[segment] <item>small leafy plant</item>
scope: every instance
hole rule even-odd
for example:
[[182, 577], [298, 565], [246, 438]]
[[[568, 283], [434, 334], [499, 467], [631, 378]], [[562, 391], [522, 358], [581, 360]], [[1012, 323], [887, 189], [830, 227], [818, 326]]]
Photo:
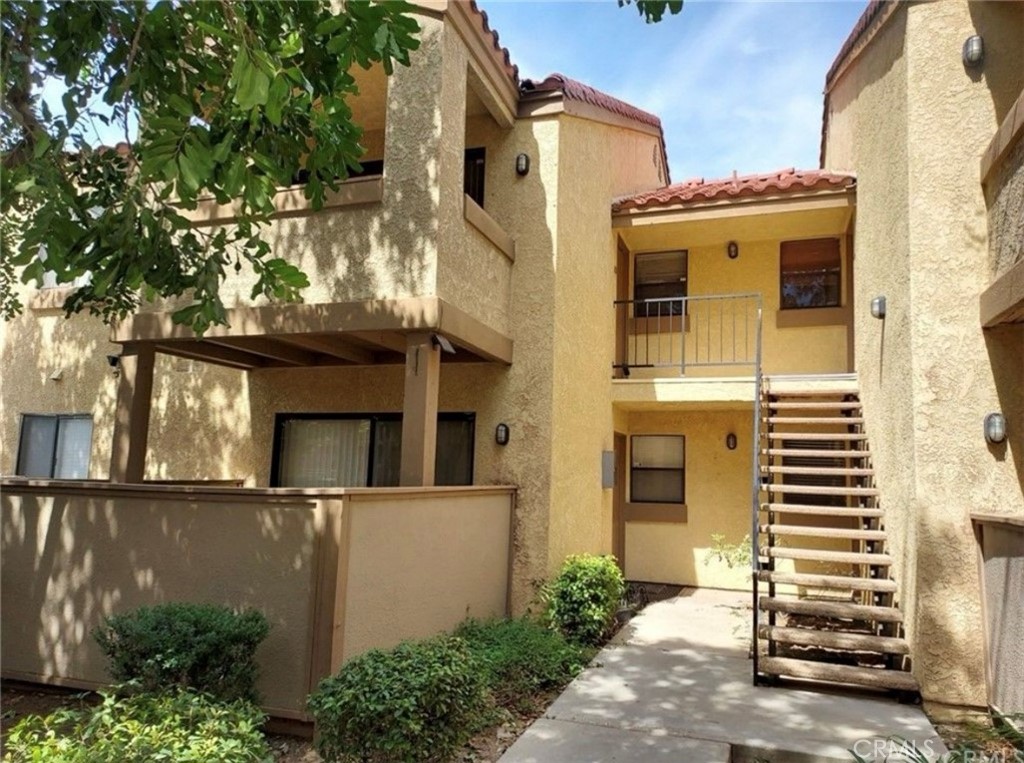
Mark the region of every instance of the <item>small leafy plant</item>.
[[482, 677], [499, 707], [524, 713], [530, 709], [537, 693], [562, 687], [582, 670], [593, 655], [593, 649], [567, 641], [563, 635], [527, 618], [509, 620], [467, 620], [456, 630], [456, 635], [465, 641], [471, 654], [479, 665]]
[[308, 706], [314, 716], [319, 734], [316, 747], [325, 761], [348, 763], [379, 763], [446, 760], [476, 730], [488, 705], [486, 687], [481, 669], [463, 638], [443, 636], [419, 642], [406, 642], [389, 651], [373, 650], [346, 662], [335, 676], [324, 679], [309, 699]]
[[240, 699], [257, 700], [255, 684], [258, 672], [254, 651], [269, 633], [269, 625], [264, 615], [254, 610], [235, 612], [226, 607], [211, 604], [167, 603], [113, 616], [94, 631], [94, 637], [109, 660], [109, 672], [116, 682], [130, 683], [143, 692], [158, 692], [180, 688], [189, 688], [226, 701]]
[[612, 627], [617, 609], [625, 591], [624, 578], [613, 557], [585, 555], [572, 555], [566, 559], [559, 574], [548, 589], [548, 616], [552, 625], [559, 630], [569, 639], [581, 644], [598, 645]]
[[229, 703], [219, 702], [208, 696], [183, 690], [161, 694], [103, 695], [103, 702], [95, 708], [59, 710], [45, 717], [28, 716], [15, 725], [7, 737], [4, 762], [29, 761], [36, 763], [119, 763], [123, 761], [173, 761], [177, 763], [265, 763], [271, 756], [261, 731], [264, 716], [254, 704], [241, 700]]
[[724, 534], [712, 533], [711, 537], [712, 545], [704, 559], [705, 566], [712, 560], [723, 562], [731, 569], [736, 568], [749, 568], [752, 561], [752, 554], [751, 541], [749, 533], [737, 544], [728, 543]]

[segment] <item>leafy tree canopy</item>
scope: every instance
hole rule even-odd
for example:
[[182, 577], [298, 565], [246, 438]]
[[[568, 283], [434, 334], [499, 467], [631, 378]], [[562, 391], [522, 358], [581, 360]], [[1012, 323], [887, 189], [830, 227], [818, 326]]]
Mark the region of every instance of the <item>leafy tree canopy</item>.
[[[158, 0], [5, 0], [0, 7], [2, 85], [0, 207], [0, 314], [8, 318], [20, 312], [15, 279], [40, 284], [47, 270], [62, 284], [90, 276], [64, 303], [68, 314], [86, 309], [109, 320], [131, 314], [142, 299], [185, 296], [192, 301], [173, 316], [200, 333], [226, 318], [219, 291], [229, 269], [251, 268], [256, 277], [253, 295], [295, 301], [309, 281], [297, 267], [274, 254], [260, 233], [273, 207], [273, 193], [305, 170], [309, 180], [303, 188], [314, 209], [321, 207], [326, 192], [359, 165], [361, 132], [345, 99], [358, 91], [352, 67], [381, 65], [388, 75], [418, 47], [418, 25], [404, 0]], [[182, 211], [194, 209], [202, 196], [240, 205], [235, 226], [210, 230], [193, 228]], [[682, 0], [634, 0], [638, 13], [650, 23], [681, 9]], [[97, 147], [97, 127], [124, 135], [117, 148]], [[62, 88], [61, 107], [53, 110], [40, 93], [56, 83]]]
[[[136, 308], [140, 298], [191, 296], [194, 302], [174, 315], [200, 332], [225, 318], [218, 291], [228, 268], [251, 267], [258, 278], [253, 293], [281, 300], [295, 299], [308, 280], [295, 266], [274, 255], [259, 233], [277, 186], [290, 184], [301, 168], [309, 172], [305, 192], [315, 208], [322, 204], [325, 192], [359, 164], [361, 132], [345, 99], [358, 89], [350, 68], [380, 63], [388, 74], [417, 47], [418, 26], [405, 2], [346, 0], [333, 10], [329, 0], [230, 0], [190, 2], [131, 0], [72, 2], [14, 0], [2, 5], [2, 155], [3, 266], [0, 270], [0, 306], [7, 317], [20, 310], [13, 285], [18, 269], [24, 281], [40, 281], [46, 269], [62, 284], [91, 273], [90, 282], [73, 293], [64, 307], [70, 312], [86, 308], [107, 318], [124, 316]], [[202, 195], [242, 204], [237, 226], [208, 231], [192, 228], [181, 209], [193, 209]], [[96, 124], [125, 134], [118, 151], [94, 147]], [[39, 92], [56, 80], [65, 86], [61, 109], [51, 110]]]

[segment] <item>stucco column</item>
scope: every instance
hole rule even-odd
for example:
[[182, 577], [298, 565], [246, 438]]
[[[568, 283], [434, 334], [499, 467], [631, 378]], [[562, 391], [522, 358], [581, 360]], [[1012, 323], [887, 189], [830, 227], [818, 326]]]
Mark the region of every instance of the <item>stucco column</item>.
[[418, 333], [407, 336], [401, 454], [400, 485], [405, 486], [434, 486], [440, 368], [440, 347], [434, 345], [430, 333]]
[[120, 368], [110, 467], [110, 482], [141, 483], [144, 479], [155, 355], [152, 345], [125, 345], [120, 358]]

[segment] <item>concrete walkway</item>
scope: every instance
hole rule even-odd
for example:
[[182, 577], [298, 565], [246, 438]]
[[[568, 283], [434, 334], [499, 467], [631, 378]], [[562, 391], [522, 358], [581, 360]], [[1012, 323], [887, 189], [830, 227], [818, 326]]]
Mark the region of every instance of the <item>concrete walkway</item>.
[[897, 744], [884, 741], [893, 735], [911, 741], [931, 758], [945, 750], [922, 710], [878, 695], [753, 686], [746, 639], [749, 628], [749, 595], [687, 588], [678, 597], [651, 605], [635, 618], [502, 757], [500, 763], [603, 763], [607, 761], [730, 763], [853, 763], [852, 748], [868, 760], [883, 760], [885, 755], [872, 754]]

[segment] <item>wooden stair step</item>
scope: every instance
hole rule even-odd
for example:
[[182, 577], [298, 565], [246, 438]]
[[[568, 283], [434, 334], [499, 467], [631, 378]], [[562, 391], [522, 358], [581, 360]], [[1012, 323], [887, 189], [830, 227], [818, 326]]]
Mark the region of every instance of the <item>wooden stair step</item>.
[[915, 692], [920, 689], [912, 674], [903, 671], [874, 668], [866, 668], [778, 657], [760, 657], [759, 662], [760, 671], [769, 675], [785, 676], [829, 682], [868, 686], [902, 691]]
[[852, 433], [848, 432], [824, 433], [816, 432], [767, 432], [766, 435], [770, 440], [784, 440], [789, 439], [811, 441], [849, 441], [864, 440], [868, 439], [867, 434], [863, 432], [856, 432]]
[[874, 553], [851, 552], [822, 549], [798, 548], [773, 546], [764, 548], [760, 551], [761, 555], [779, 559], [783, 559], [858, 564], [877, 566], [890, 566], [894, 562], [888, 554]]
[[875, 471], [871, 468], [851, 467], [811, 467], [779, 466], [762, 467], [762, 472], [773, 474], [809, 475], [828, 476], [873, 476]]
[[771, 425], [790, 424], [813, 425], [858, 425], [864, 423], [864, 419], [860, 417], [833, 417], [827, 416], [815, 417], [793, 416], [768, 416], [767, 423]]
[[861, 409], [861, 403], [840, 400], [832, 401], [773, 401], [769, 400], [765, 406], [769, 408], [779, 410], [853, 410]]
[[909, 654], [909, 646], [903, 638], [878, 636], [872, 634], [815, 630], [808, 628], [797, 628], [762, 625], [759, 629], [759, 637], [763, 639], [783, 643], [842, 650], [875, 652], [886, 654]]
[[759, 609], [765, 611], [863, 621], [898, 623], [903, 622], [903, 614], [898, 608], [891, 607], [863, 605], [846, 602], [775, 598], [764, 596], [759, 598]]
[[887, 593], [894, 593], [897, 589], [896, 581], [886, 578], [871, 578], [837, 575], [826, 575], [806, 573], [796, 573], [768, 570], [760, 570], [757, 575], [760, 582], [792, 585], [815, 588], [823, 588], [847, 590], [860, 590]]
[[792, 493], [810, 495], [855, 496], [863, 496], [872, 497], [878, 495], [878, 489], [872, 487], [842, 486], [824, 486], [781, 484], [772, 483], [765, 485], [762, 489], [772, 493]]
[[795, 397], [799, 398], [812, 397], [837, 397], [841, 398], [849, 396], [859, 396], [859, 388], [855, 386], [837, 387], [827, 389], [803, 388], [794, 387], [789, 389], [781, 388], [774, 389], [770, 380], [765, 383], [765, 394], [774, 397]]
[[807, 515], [847, 517], [884, 518], [884, 512], [881, 508], [867, 507], [843, 507], [820, 505], [785, 503], [765, 503], [760, 506], [762, 511]]
[[823, 527], [808, 525], [776, 524], [760, 525], [761, 532], [775, 535], [798, 536], [860, 540], [882, 541], [886, 540], [886, 531], [864, 529]]
[[812, 457], [852, 459], [869, 458], [872, 453], [868, 450], [825, 450], [790, 448], [770, 448], [761, 450], [761, 454], [769, 456]]

